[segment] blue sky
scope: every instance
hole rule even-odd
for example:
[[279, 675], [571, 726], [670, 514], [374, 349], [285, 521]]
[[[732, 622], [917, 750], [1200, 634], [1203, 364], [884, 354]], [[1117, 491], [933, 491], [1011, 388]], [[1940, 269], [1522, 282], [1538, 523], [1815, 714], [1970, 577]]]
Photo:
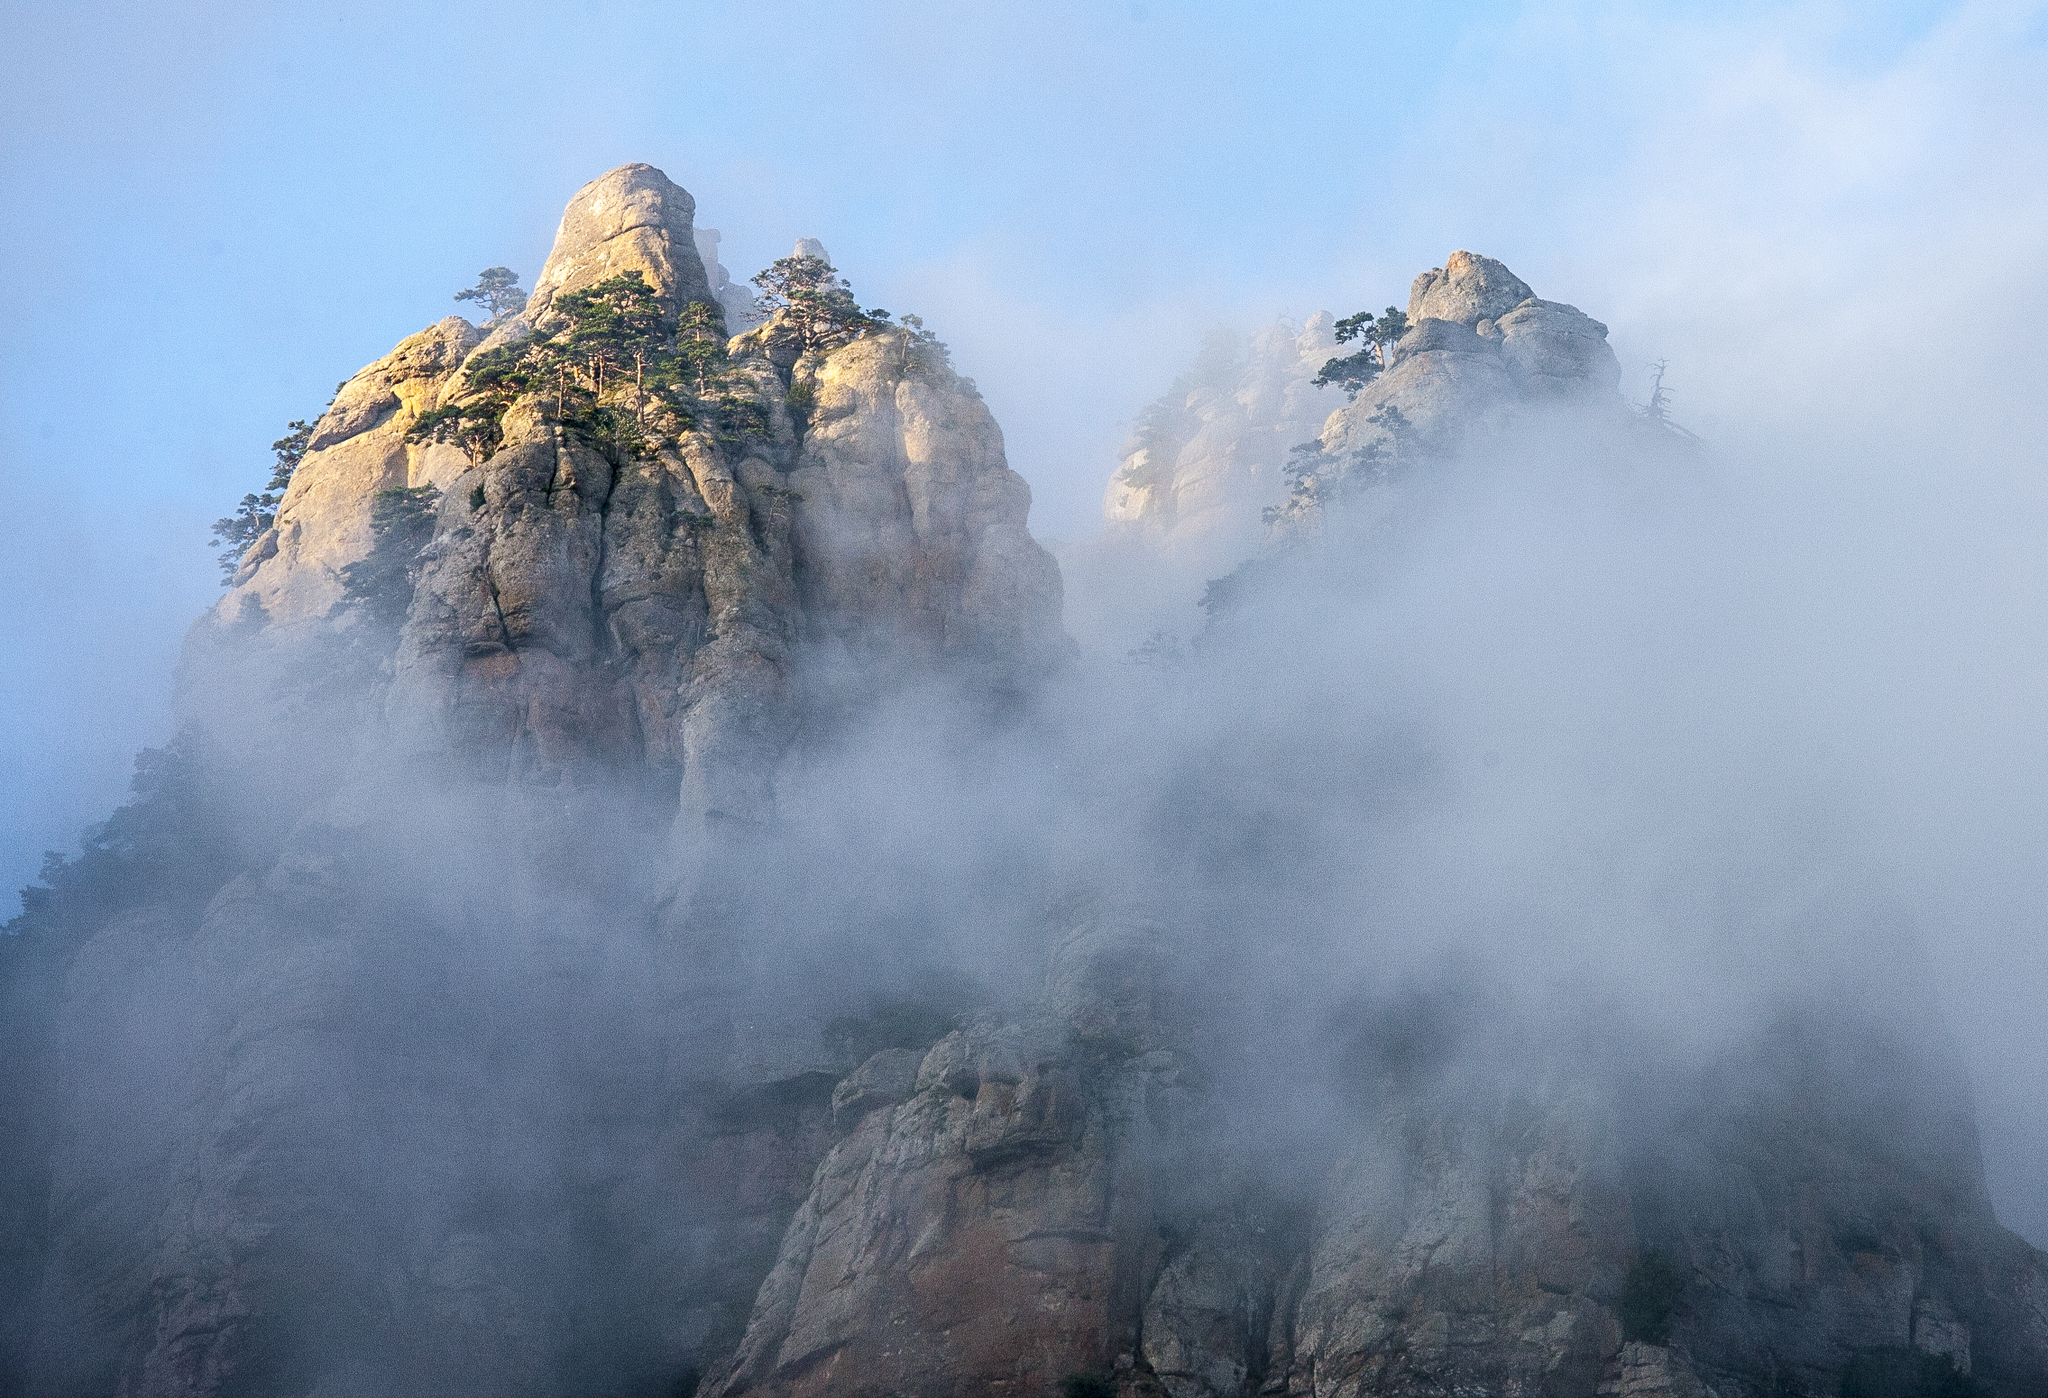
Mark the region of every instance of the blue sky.
[[[455, 309], [449, 295], [489, 263], [537, 271], [567, 195], [607, 167], [644, 159], [689, 188], [742, 278], [808, 235], [822, 238], [865, 302], [923, 313], [982, 386], [1035, 493], [1034, 529], [1067, 540], [1089, 532], [1127, 420], [1175, 375], [1209, 326], [1403, 301], [1411, 277], [1460, 246], [1502, 257], [1539, 291], [1608, 321], [1635, 394], [1649, 358], [1670, 358], [1680, 413], [1750, 469], [1907, 501], [1944, 472], [1970, 519], [2048, 521], [2034, 488], [2047, 414], [2038, 327], [2048, 308], [2048, 4], [1672, 4], [1637, 3], [959, 4], [410, 4], [347, 4], [13, 4], [0, 19], [0, 290], [0, 467], [11, 517], [0, 568], [0, 876], [12, 888], [120, 798], [135, 749], [168, 736], [170, 678], [183, 628], [217, 593], [206, 526], [267, 474], [266, 444], [399, 338]], [[1952, 519], [1957, 548], [2032, 578], [2035, 533], [1980, 538]]]

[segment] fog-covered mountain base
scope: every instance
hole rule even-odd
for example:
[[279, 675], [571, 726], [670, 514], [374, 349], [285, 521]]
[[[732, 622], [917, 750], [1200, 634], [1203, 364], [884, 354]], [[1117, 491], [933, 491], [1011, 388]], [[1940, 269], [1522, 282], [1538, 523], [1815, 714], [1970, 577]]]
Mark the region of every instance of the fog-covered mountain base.
[[[2029, 1395], [2048, 1391], [2048, 1260], [1999, 1226], [1984, 1189], [1968, 1092], [1900, 906], [1798, 732], [1774, 724], [1732, 517], [1696, 444], [1622, 404], [1603, 326], [1467, 252], [1417, 278], [1405, 335], [1356, 398], [1306, 392], [1326, 325], [1260, 342], [1274, 368], [1201, 366], [1110, 489], [1125, 532], [1089, 564], [1146, 600], [1192, 586], [1206, 620], [1124, 656], [1066, 638], [1059, 571], [1024, 528], [1030, 498], [975, 387], [921, 327], [865, 316], [822, 335], [796, 305], [764, 319], [701, 253], [690, 196], [649, 166], [625, 166], [578, 192], [524, 312], [486, 328], [444, 319], [347, 381], [317, 425], [276, 518], [186, 643], [177, 741], [140, 763], [135, 799], [29, 895], [4, 957], [4, 1393], [55, 1395], [1251, 1395]], [[715, 378], [604, 380], [578, 405], [566, 375], [489, 376], [619, 272], [642, 277], [668, 354], [715, 303], [734, 334]]]

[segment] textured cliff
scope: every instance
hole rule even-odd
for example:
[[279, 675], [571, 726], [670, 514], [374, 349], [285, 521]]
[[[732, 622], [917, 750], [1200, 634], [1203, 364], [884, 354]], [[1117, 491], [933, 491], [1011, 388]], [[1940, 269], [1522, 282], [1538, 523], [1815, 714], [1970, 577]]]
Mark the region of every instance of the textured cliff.
[[[732, 843], [775, 819], [777, 782], [834, 739], [832, 714], [933, 685], [973, 712], [1002, 710], [1064, 661], [1057, 568], [1024, 529], [1030, 493], [1004, 461], [1001, 430], [931, 337], [868, 322], [804, 348], [776, 318], [724, 346], [711, 376], [576, 382], [584, 362], [532, 358], [578, 294], [635, 273], [653, 297], [657, 359], [688, 309], [716, 295], [697, 249], [691, 196], [650, 166], [626, 166], [576, 193], [524, 312], [486, 334], [453, 317], [349, 378], [318, 422], [272, 528], [251, 547], [222, 602], [194, 626], [181, 670], [179, 709], [220, 805], [196, 829], [233, 832], [204, 892], [170, 886], [152, 864], [120, 866], [129, 914], [82, 918], [37, 984], [55, 988], [28, 1119], [44, 1122], [20, 1167], [40, 1182], [19, 1230], [28, 1288], [9, 1304], [9, 1391], [147, 1394], [666, 1391], [737, 1339], [750, 1298], [829, 1138], [832, 1056], [818, 1046], [822, 1010], [793, 1041], [735, 1006], [831, 1000], [765, 972], [738, 988], [732, 961], [755, 918]], [[523, 353], [530, 368], [497, 395], [477, 371]]]
[[1439, 451], [1450, 451], [1471, 434], [1499, 429], [1505, 421], [1562, 405], [1619, 413], [1619, 366], [1606, 342], [1607, 327], [1569, 305], [1543, 300], [1497, 260], [1458, 250], [1441, 267], [1418, 275], [1410, 291], [1407, 332], [1392, 349], [1387, 370], [1329, 422], [1322, 433], [1326, 449], [1345, 450], [1388, 435], [1373, 417], [1389, 406], [1399, 410], [1423, 440]]
[[[1185, 657], [1081, 675], [1060, 630], [1060, 574], [1024, 528], [1030, 500], [981, 396], [919, 327], [785, 308], [741, 328], [686, 193], [650, 166], [624, 166], [577, 192], [525, 312], [489, 331], [445, 319], [348, 380], [320, 421], [277, 517], [189, 641], [180, 693], [188, 734], [144, 766], [137, 796], [39, 896], [0, 959], [7, 1009], [0, 1394], [206, 1398], [609, 1394], [1418, 1398], [1866, 1398], [1872, 1391], [2030, 1398], [2048, 1380], [2048, 1260], [2000, 1228], [1985, 1196], [1963, 1081], [1870, 872], [1802, 844], [1813, 810], [1745, 788], [1735, 824], [1771, 853], [1703, 837], [1712, 790], [1644, 811], [1605, 761], [1611, 726], [1515, 798], [1412, 709], [1399, 625], [1376, 619], [1429, 511], [1383, 511], [1450, 478], [1599, 450], [1618, 475], [1640, 467], [1602, 327], [1469, 253], [1420, 277], [1386, 371], [1336, 412], [1307, 383], [1332, 345], [1322, 321], [1220, 356], [1149, 424], [1112, 498], [1151, 547], [1230, 562], [1256, 546], [1269, 505], [1289, 524]], [[1549, 838], [1576, 800], [1593, 806], [1594, 878]], [[1278, 467], [1307, 438], [1321, 444], [1284, 496]], [[1647, 815], [1648, 872], [1619, 855]]]
[[[1272, 516], [1300, 503], [1305, 465], [1323, 473], [1306, 491], [1329, 490], [1335, 468], [1376, 443], [1391, 459], [1397, 447], [1386, 411], [1393, 409], [1408, 451], [1454, 455], [1464, 443], [1536, 414], [1568, 412], [1620, 420], [1619, 368], [1606, 342], [1607, 328], [1574, 307], [1537, 298], [1529, 286], [1495, 260], [1460, 250], [1414, 280], [1406, 312], [1409, 330], [1386, 354], [1385, 368], [1349, 402], [1337, 388], [1312, 382], [1338, 349], [1329, 313], [1318, 313], [1295, 335], [1278, 326], [1261, 333], [1239, 354], [1227, 337], [1214, 341], [1164, 398], [1147, 407], [1106, 489], [1105, 519], [1174, 562], [1185, 562], [1213, 577], [1254, 552]], [[1312, 440], [1321, 444], [1325, 461], [1306, 464], [1290, 453]]]
[[[1957, 1081], [1909, 1065], [1876, 1102], [1834, 1042], [1788, 1026], [1746, 1060], [1652, 1086], [1601, 1063], [1524, 1045], [1517, 1066], [1481, 1086], [1390, 1036], [1343, 1068], [1353, 1088], [1279, 1172], [1266, 1152], [1287, 1147], [1287, 1106], [1265, 1101], [1279, 1132], [1216, 1149], [1245, 1105], [1216, 1085], [1216, 1051], [1146, 1048], [1164, 1033], [1112, 1039], [1029, 1021], [976, 1027], [901, 1065], [871, 1063], [839, 1090], [861, 1104], [791, 1224], [732, 1368], [707, 1381], [706, 1395], [1042, 1393], [1077, 1375], [1101, 1374], [1126, 1395], [1309, 1395], [1833, 1393], [1858, 1357], [1926, 1355], [1998, 1393], [2036, 1393], [2048, 1372], [2048, 1260], [2000, 1228], [1990, 1211]], [[1900, 1052], [1891, 1028], [1863, 1032], [1860, 1046], [1876, 1058]], [[1299, 1085], [1324, 1070], [1314, 1050], [1294, 1065]]]
[[1261, 330], [1240, 347], [1227, 333], [1214, 337], [1194, 366], [1140, 416], [1137, 430], [1125, 444], [1106, 492], [1104, 519], [1170, 554], [1193, 554], [1196, 566], [1220, 570], [1257, 546], [1262, 510], [1282, 503], [1288, 486], [1284, 473], [1291, 447], [1316, 437], [1342, 395], [1312, 382], [1336, 349], [1330, 314], [1318, 312], [1300, 329], [1282, 322]]
[[[712, 294], [693, 239], [691, 197], [650, 166], [623, 166], [575, 195], [524, 313], [488, 338], [451, 317], [351, 378], [319, 422], [272, 531], [257, 542], [209, 624], [229, 630], [256, 608], [281, 645], [300, 644], [297, 632], [362, 624], [343, 604], [345, 570], [371, 553], [373, 508], [381, 492], [432, 487], [439, 501], [391, 665], [388, 717], [409, 750], [432, 762], [554, 787], [647, 768], [684, 788], [689, 816], [764, 821], [773, 807], [769, 781], [803, 704], [798, 646], [830, 643], [900, 672], [917, 661], [971, 667], [998, 690], [1057, 661], [1060, 648], [1058, 570], [1025, 531], [1029, 489], [1005, 464], [1000, 431], [975, 391], [933, 350], [894, 328], [795, 354], [775, 322], [735, 340], [716, 395], [669, 415], [670, 435], [637, 451], [563, 425], [542, 391], [523, 394], [504, 411], [494, 452], [473, 463], [456, 444], [408, 437], [423, 413], [476, 399], [464, 366], [548, 323], [557, 297], [636, 271], [670, 311]], [[210, 695], [187, 706], [203, 722], [213, 711]]]

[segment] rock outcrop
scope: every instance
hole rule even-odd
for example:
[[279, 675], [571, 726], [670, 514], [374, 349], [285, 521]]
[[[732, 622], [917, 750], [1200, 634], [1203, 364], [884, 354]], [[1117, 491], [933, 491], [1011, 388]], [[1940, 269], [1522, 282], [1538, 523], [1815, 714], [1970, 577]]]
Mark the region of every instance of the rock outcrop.
[[593, 285], [621, 273], [640, 272], [658, 296], [673, 303], [710, 300], [713, 294], [693, 234], [694, 198], [651, 165], [632, 164], [613, 170], [584, 186], [568, 203], [549, 254], [521, 316], [528, 325], [543, 322], [558, 296]]
[[1348, 405], [1334, 387], [1316, 388], [1312, 382], [1337, 350], [1330, 314], [1321, 311], [1296, 335], [1276, 326], [1255, 337], [1241, 358], [1225, 338], [1211, 343], [1195, 366], [1143, 415], [1107, 488], [1104, 513], [1111, 526], [1146, 542], [1171, 566], [1185, 559], [1200, 576], [1213, 576], [1255, 552], [1272, 511], [1287, 514], [1291, 449], [1317, 440], [1334, 461], [1375, 443], [1391, 451], [1395, 445], [1384, 416], [1390, 407], [1404, 417], [1411, 447], [1448, 455], [1470, 438], [1533, 412], [1579, 410], [1607, 420], [1623, 420], [1618, 364], [1606, 342], [1607, 328], [1571, 306], [1542, 300], [1502, 263], [1460, 250], [1414, 280], [1407, 310], [1409, 332], [1389, 351], [1387, 368]]
[[1261, 510], [1285, 500], [1288, 450], [1316, 437], [1341, 395], [1313, 385], [1314, 378], [1336, 349], [1330, 314], [1319, 312], [1298, 328], [1285, 322], [1266, 327], [1241, 345], [1224, 332], [1214, 336], [1195, 366], [1140, 416], [1138, 431], [1125, 443], [1105, 497], [1104, 516], [1114, 528], [1130, 532], [1168, 555], [1189, 555], [1198, 569], [1226, 566], [1257, 545]]
[[476, 463], [451, 443], [407, 440], [420, 415], [469, 395], [464, 369], [475, 355], [545, 324], [556, 297], [634, 271], [671, 307], [712, 295], [692, 231], [693, 200], [650, 166], [623, 166], [575, 195], [524, 313], [485, 341], [461, 319], [443, 321], [352, 378], [320, 420], [272, 531], [253, 548], [211, 625], [229, 627], [253, 604], [272, 628], [345, 626], [343, 572], [371, 553], [373, 505], [381, 492], [432, 487], [439, 502], [394, 660], [388, 707], [402, 745], [425, 761], [556, 788], [643, 768], [686, 792], [687, 819], [763, 821], [772, 813], [771, 775], [803, 704], [798, 647], [828, 641], [896, 674], [919, 665], [966, 666], [1000, 690], [1057, 663], [1060, 651], [1058, 570], [1026, 531], [1029, 490], [1004, 461], [1001, 433], [976, 392], [933, 350], [890, 328], [810, 353], [786, 354], [775, 323], [734, 339], [719, 412], [746, 418], [742, 432], [705, 412], [656, 449], [629, 456], [555, 422], [542, 394], [521, 398], [502, 419], [502, 445]]
[[[650, 166], [626, 166], [578, 191], [524, 312], [486, 334], [457, 317], [430, 327], [349, 379], [317, 423], [276, 519], [187, 644], [179, 705], [234, 795], [227, 824], [247, 836], [207, 892], [174, 907], [146, 884], [134, 916], [104, 920], [61, 958], [47, 1058], [77, 1076], [32, 1099], [51, 1231], [24, 1222], [34, 1300], [8, 1310], [10, 1374], [33, 1393], [294, 1394], [665, 1391], [730, 1349], [832, 1133], [834, 1084], [810, 1038], [766, 1055], [740, 1048], [735, 1008], [810, 992], [772, 974], [736, 990], [731, 965], [747, 926], [745, 878], [696, 879], [705, 850], [765, 836], [799, 739], [829, 747], [832, 719], [907, 685], [940, 687], [970, 710], [1014, 705], [1064, 661], [1058, 569], [1025, 531], [1029, 489], [1006, 465], [1000, 428], [936, 341], [872, 322], [801, 347], [778, 318], [732, 340], [711, 381], [679, 379], [663, 400], [619, 379], [564, 414], [561, 382], [527, 383], [507, 402], [483, 400], [470, 371], [553, 326], [562, 297], [637, 271], [667, 320], [717, 295], [699, 250], [690, 195]], [[494, 433], [465, 443], [419, 426], [482, 403]], [[111, 1083], [145, 1109], [112, 1111], [89, 1093]], [[569, 1071], [576, 1093], [541, 1086]]]
[[2048, 1376], [2047, 1261], [1999, 1228], [1984, 1199], [1966, 1125], [1943, 1124], [1953, 1088], [1925, 1075], [1881, 1105], [1828, 1067], [1829, 1050], [1797, 1030], [1775, 1037], [1764, 1090], [1752, 1062], [1674, 1087], [1705, 1111], [1638, 1155], [1595, 1066], [1490, 1086], [1417, 1080], [1399, 1063], [1361, 1105], [1305, 1196], [1259, 1194], [1221, 1205], [1187, 1184], [1218, 1171], [1199, 1139], [1224, 1105], [1199, 1062], [1134, 1041], [1105, 1042], [1040, 1023], [978, 1026], [929, 1050], [911, 1087], [865, 1096], [866, 1112], [827, 1157], [789, 1230], [732, 1367], [707, 1378], [703, 1396], [1041, 1393], [1076, 1375], [1115, 1377], [1119, 1393], [1195, 1398], [1540, 1393], [1660, 1398], [1829, 1392], [1858, 1356], [1922, 1355], [2016, 1395]]
[[1452, 453], [1467, 439], [1530, 413], [1576, 407], [1602, 417], [1623, 418], [1618, 363], [1606, 342], [1607, 328], [1570, 305], [1540, 300], [1523, 281], [1495, 260], [1460, 250], [1414, 281], [1407, 311], [1409, 330], [1390, 351], [1388, 369], [1326, 423], [1320, 438], [1331, 455], [1351, 451], [1374, 441], [1392, 445], [1391, 433], [1378, 417], [1388, 408], [1399, 410], [1422, 444], [1438, 454]]
[[[277, 518], [189, 642], [181, 701], [193, 728], [0, 946], [5, 1045], [0, 1398], [434, 1398], [696, 1393], [702, 1398], [919, 1398], [1115, 1394], [1123, 1398], [1838, 1398], [1849, 1374], [1914, 1372], [2032, 1398], [2048, 1374], [2048, 1259], [1999, 1227], [1986, 1197], [1961, 1079], [1918, 999], [1807, 985], [1779, 1022], [1681, 1055], [1592, 995], [1535, 1011], [1469, 968], [1441, 991], [1366, 957], [1342, 972], [1317, 938], [1402, 937], [1402, 906], [1319, 901], [1332, 830], [1389, 826], [1432, 762], [1377, 736], [1341, 690], [1266, 727], [1306, 729], [1301, 772], [1241, 700], [1306, 630], [1297, 598], [1234, 670], [1223, 622], [1161, 682], [1221, 714], [1210, 745], [1128, 755], [1046, 686], [1067, 665], [1058, 571], [1024, 528], [1030, 497], [979, 394], [929, 335], [852, 312], [833, 325], [782, 312], [709, 343], [729, 280], [706, 254], [690, 196], [649, 166], [624, 166], [578, 192], [525, 312], [488, 334], [451, 317], [351, 378], [319, 421]], [[1223, 353], [1146, 421], [1111, 507], [1168, 551], [1248, 547], [1289, 450], [1318, 431], [1326, 458], [1416, 432], [1434, 453], [1524, 414], [1619, 415], [1605, 328], [1463, 252], [1416, 281], [1409, 330], [1376, 383], [1333, 415], [1309, 382], [1332, 347], [1326, 318]], [[603, 367], [544, 355], [552, 329], [620, 271], [654, 293], [640, 352]]]

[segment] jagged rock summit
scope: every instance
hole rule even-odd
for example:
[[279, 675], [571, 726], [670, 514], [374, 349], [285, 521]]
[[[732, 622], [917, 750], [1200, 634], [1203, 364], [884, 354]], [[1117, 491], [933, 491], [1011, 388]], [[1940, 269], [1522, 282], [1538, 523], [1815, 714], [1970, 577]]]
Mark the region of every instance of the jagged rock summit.
[[1387, 371], [1360, 393], [1357, 400], [1333, 415], [1322, 436], [1332, 449], [1352, 446], [1372, 434], [1386, 435], [1371, 419], [1382, 407], [1398, 407], [1417, 432], [1441, 449], [1454, 449], [1460, 439], [1521, 412], [1574, 403], [1597, 413], [1619, 416], [1625, 410], [1618, 393], [1619, 366], [1607, 341], [1607, 327], [1570, 305], [1542, 300], [1500, 261], [1460, 250], [1414, 280], [1407, 310], [1409, 330], [1392, 348]]
[[711, 299], [711, 291], [692, 230], [696, 202], [688, 192], [650, 164], [629, 164], [608, 172], [581, 188], [567, 205], [548, 259], [534, 284], [524, 315], [534, 323], [544, 319], [556, 297], [624, 272], [640, 271], [659, 297], [678, 302]]
[[[1377, 716], [1363, 686], [1287, 687], [1304, 656], [1359, 639], [1276, 555], [1265, 596], [1220, 614], [1199, 653], [1080, 694], [1135, 700], [1113, 723], [1045, 686], [1066, 660], [1059, 572], [1024, 527], [1030, 499], [984, 402], [931, 336], [848, 307], [721, 325], [689, 195], [650, 166], [624, 166], [577, 193], [528, 307], [489, 331], [449, 317], [353, 376], [321, 418], [278, 516], [189, 641], [179, 703], [194, 732], [149, 766], [142, 797], [0, 942], [0, 1398], [632, 1398], [1844, 1398], [1859, 1364], [2003, 1398], [2038, 1398], [2048, 1367], [2048, 1260], [1996, 1224], [1960, 1080], [1918, 987], [1871, 999], [1912, 963], [1904, 938], [1858, 922], [1853, 954], [1871, 981], [1802, 954], [1800, 991], [1713, 1046], [1672, 1055], [1661, 1035], [1692, 987], [1624, 1006], [1506, 889], [1497, 938], [1532, 944], [1556, 998], [1503, 993], [1462, 916], [1441, 984], [1399, 942], [1431, 937], [1428, 915], [1378, 889], [1416, 837], [1463, 857], [1502, 840], [1495, 812], [1461, 826], [1425, 738]], [[1206, 367], [1148, 427], [1130, 510], [1208, 519], [1297, 433], [1355, 444], [1401, 414], [1439, 445], [1518, 414], [1618, 412], [1603, 327], [1463, 252], [1416, 281], [1410, 330], [1357, 403], [1327, 414], [1307, 384], [1331, 327], [1291, 327]], [[570, 359], [558, 342], [606, 285], [641, 327], [630, 354]], [[1646, 895], [1606, 914], [1652, 922], [1671, 909]]]
[[[644, 396], [591, 410], [635, 415], [642, 444], [629, 451], [565, 420], [538, 384], [503, 407], [493, 448], [483, 458], [413, 430], [426, 414], [475, 406], [474, 368], [551, 324], [559, 297], [637, 271], [669, 314], [713, 296], [694, 236], [692, 196], [650, 165], [625, 165], [577, 192], [525, 310], [486, 337], [459, 317], [443, 320], [351, 378], [321, 419], [272, 529], [255, 544], [210, 625], [230, 629], [252, 607], [280, 636], [355, 624], [345, 602], [347, 571], [372, 553], [376, 504], [396, 491], [432, 491], [438, 501], [397, 642], [387, 710], [401, 741], [426, 759], [551, 784], [584, 781], [592, 771], [648, 766], [680, 779], [695, 813], [764, 820], [772, 804], [764, 776], [796, 729], [804, 648], [828, 640], [865, 656], [875, 668], [951, 666], [1001, 688], [1040, 672], [1060, 654], [1058, 569], [1026, 532], [1029, 490], [1004, 461], [1001, 433], [978, 395], [936, 349], [895, 328], [871, 327], [839, 343], [787, 353], [779, 319], [732, 340], [718, 393], [665, 408]], [[651, 412], [672, 430], [651, 438]]]
[[1408, 333], [1389, 350], [1387, 368], [1348, 405], [1337, 389], [1312, 383], [1336, 349], [1327, 312], [1319, 313], [1293, 338], [1267, 331], [1254, 339], [1241, 366], [1212, 348], [1143, 418], [1107, 488], [1105, 519], [1167, 553], [1213, 569], [1256, 546], [1262, 512], [1283, 503], [1288, 449], [1316, 439], [1334, 456], [1389, 437], [1377, 415], [1395, 408], [1422, 439], [1441, 451], [1530, 412], [1575, 410], [1614, 420], [1626, 411], [1618, 393], [1619, 367], [1606, 341], [1607, 328], [1570, 305], [1543, 300], [1502, 262], [1461, 250], [1415, 278], [1407, 305]]

